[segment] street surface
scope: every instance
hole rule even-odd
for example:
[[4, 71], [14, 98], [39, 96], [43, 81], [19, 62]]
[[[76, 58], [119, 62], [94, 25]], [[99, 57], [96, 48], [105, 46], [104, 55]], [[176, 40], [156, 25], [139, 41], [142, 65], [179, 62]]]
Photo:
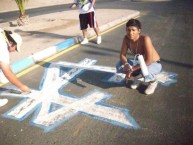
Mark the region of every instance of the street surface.
[[[123, 84], [110, 83], [103, 81], [111, 74], [102, 72], [92, 71], [75, 70], [70, 73], [75, 75], [66, 82], [64, 80], [69, 78], [68, 74], [62, 81], [59, 76], [72, 70], [63, 67], [51, 66], [51, 64], [66, 61], [80, 64], [86, 58], [96, 60], [92, 65], [96, 65], [114, 67], [119, 58], [119, 54], [123, 36], [125, 35], [125, 23], [102, 35], [103, 41], [101, 45], [95, 44], [96, 38], [92, 39], [88, 45], [77, 45], [69, 51], [65, 51], [58, 55], [38, 64], [37, 67], [31, 70], [19, 79], [27, 85], [33, 90], [34, 96], [18, 95], [14, 97], [12, 95], [8, 96], [9, 103], [0, 109], [0, 128], [1, 132], [0, 141], [0, 145], [192, 145], [193, 143], [193, 90], [192, 92], [193, 84], [193, 43], [193, 36], [193, 23], [192, 19], [193, 15], [191, 0], [184, 1], [139, 3], [129, 2], [128, 9], [135, 9], [140, 11], [142, 15], [138, 18], [142, 23], [142, 33], [148, 35], [152, 38], [153, 43], [161, 57], [161, 61], [164, 71], [177, 73], [176, 82], [168, 85], [159, 84], [154, 94], [149, 96], [142, 94], [145, 88], [144, 84], [136, 90], [132, 90]], [[110, 0], [108, 7], [112, 7], [116, 4], [117, 8], [124, 8], [127, 6], [120, 6], [116, 0]], [[99, 8], [103, 8], [102, 2], [99, 0]], [[115, 115], [118, 111], [123, 114], [119, 116]], [[18, 105], [27, 104], [19, 109]], [[35, 98], [36, 95], [43, 98]], [[124, 118], [124, 114], [126, 119], [126, 124]]]

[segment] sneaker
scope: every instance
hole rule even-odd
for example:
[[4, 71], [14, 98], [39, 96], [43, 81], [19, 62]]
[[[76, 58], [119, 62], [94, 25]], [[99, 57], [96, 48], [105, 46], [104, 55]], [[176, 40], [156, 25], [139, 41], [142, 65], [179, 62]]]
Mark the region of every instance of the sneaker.
[[139, 87], [140, 83], [140, 81], [136, 79], [134, 79], [133, 82], [130, 87], [132, 88], [130, 89], [137, 89]]
[[82, 44], [87, 44], [88, 43], [88, 39], [86, 38], [85, 37], [81, 43]]
[[98, 36], [97, 39], [97, 44], [101, 44], [102, 40], [101, 36]]
[[8, 99], [0, 99], [0, 107], [1, 107], [8, 103]]
[[145, 89], [145, 94], [148, 95], [153, 94], [158, 84], [158, 83], [159, 82], [155, 81], [150, 83], [149, 84], [146, 90]]

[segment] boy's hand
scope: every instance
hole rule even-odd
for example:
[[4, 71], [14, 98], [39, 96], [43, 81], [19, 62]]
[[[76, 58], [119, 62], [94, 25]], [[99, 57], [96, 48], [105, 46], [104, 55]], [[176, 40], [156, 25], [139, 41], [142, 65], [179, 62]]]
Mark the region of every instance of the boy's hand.
[[19, 88], [22, 92], [26, 93], [30, 93], [32, 91], [25, 85], [23, 85], [23, 86]]
[[127, 84], [129, 82], [127, 81], [131, 78], [133, 71], [131, 70], [126, 74], [125, 79]]

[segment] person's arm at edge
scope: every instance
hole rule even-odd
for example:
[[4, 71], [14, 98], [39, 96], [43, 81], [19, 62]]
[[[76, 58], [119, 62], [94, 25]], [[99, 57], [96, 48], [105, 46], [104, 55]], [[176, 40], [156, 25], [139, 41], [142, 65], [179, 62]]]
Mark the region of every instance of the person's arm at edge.
[[7, 79], [8, 79], [10, 83], [11, 83], [17, 87], [23, 92], [30, 92], [30, 89], [25, 85], [20, 82], [12, 71], [10, 65], [3, 62], [0, 62], [0, 67], [2, 70], [2, 71]]

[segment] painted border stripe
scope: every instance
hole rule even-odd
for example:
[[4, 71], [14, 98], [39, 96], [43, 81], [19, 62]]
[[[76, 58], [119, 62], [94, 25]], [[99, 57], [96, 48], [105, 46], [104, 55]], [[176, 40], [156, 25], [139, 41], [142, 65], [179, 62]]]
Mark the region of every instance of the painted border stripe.
[[26, 58], [21, 60], [13, 63], [12, 65], [11, 63], [11, 67], [14, 73], [16, 73], [20, 72], [25, 69], [35, 64], [34, 59], [33, 61], [32, 57], [28, 57]]
[[75, 40], [75, 38], [69, 38], [71, 39], [67, 39], [66, 41], [56, 44], [56, 51], [58, 52], [63, 50], [71, 46], [72, 46], [77, 43]]
[[47, 57], [54, 55], [52, 54], [56, 54], [57, 50], [56, 52], [56, 46], [52, 46], [48, 48], [36, 53], [31, 56], [34, 60], [35, 62], [45, 60], [43, 59], [49, 58]]

